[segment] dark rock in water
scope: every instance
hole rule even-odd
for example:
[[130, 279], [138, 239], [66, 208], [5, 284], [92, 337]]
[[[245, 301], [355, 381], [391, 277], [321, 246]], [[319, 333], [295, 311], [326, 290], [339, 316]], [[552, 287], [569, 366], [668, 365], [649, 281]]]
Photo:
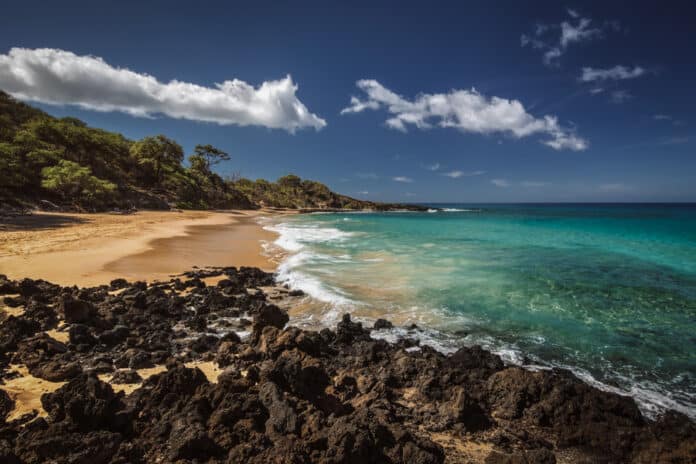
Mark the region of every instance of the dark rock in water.
[[[0, 276], [0, 291], [20, 293], [14, 302], [26, 308], [22, 317], [8, 316], [0, 322], [0, 379], [7, 381], [10, 362], [23, 364], [37, 377], [68, 382], [42, 399], [48, 418], [31, 414], [7, 424], [3, 420], [14, 405], [0, 387], [0, 463], [57, 463], [114, 464], [158, 462], [229, 463], [441, 463], [446, 462], [531, 463], [574, 462], [595, 463], [696, 463], [696, 425], [686, 417], [672, 411], [655, 422], [643, 418], [632, 399], [597, 390], [564, 371], [532, 371], [505, 365], [500, 358], [478, 347], [464, 348], [448, 356], [418, 344], [414, 333], [394, 344], [370, 338], [370, 331], [391, 328], [390, 322], [380, 319], [368, 330], [346, 314], [334, 330], [308, 331], [288, 325], [288, 313], [271, 304], [260, 288], [273, 285], [273, 275], [251, 268], [206, 268], [187, 273], [188, 282], [176, 279], [163, 283], [114, 281], [111, 285], [87, 289], [63, 288], [38, 280], [15, 282]], [[185, 367], [184, 362], [213, 360], [224, 370], [213, 384], [200, 370]], [[71, 343], [64, 344], [44, 334], [64, 314]], [[96, 373], [113, 373], [111, 383], [142, 385], [126, 396], [100, 381]], [[166, 364], [167, 371], [143, 380], [134, 369]], [[238, 317], [253, 318], [253, 333], [243, 341], [231, 329], [246, 328]], [[206, 286], [201, 278], [225, 275], [216, 286]], [[172, 290], [191, 290], [179, 296]]]
[[364, 340], [370, 340], [369, 331], [364, 329], [361, 323], [353, 323], [349, 314], [344, 314], [341, 322], [337, 325], [336, 334], [336, 343], [349, 344], [355, 341]]
[[393, 328], [393, 324], [389, 321], [379, 318], [381, 319], [377, 319], [373, 325], [373, 329], [376, 330], [390, 329]]
[[142, 378], [137, 371], [133, 370], [119, 370], [111, 377], [110, 383], [117, 384], [134, 384], [142, 382]]
[[96, 313], [96, 311], [92, 303], [65, 295], [61, 300], [59, 304], [59, 310], [64, 316], [66, 322], [71, 323], [81, 323], [89, 321]]
[[288, 296], [293, 297], [300, 297], [305, 295], [305, 292], [299, 289], [293, 289], [288, 292]]

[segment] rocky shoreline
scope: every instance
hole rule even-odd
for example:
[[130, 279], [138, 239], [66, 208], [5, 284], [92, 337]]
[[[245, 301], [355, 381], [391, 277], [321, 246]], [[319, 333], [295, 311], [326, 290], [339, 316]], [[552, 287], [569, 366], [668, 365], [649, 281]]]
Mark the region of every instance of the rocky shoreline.
[[[696, 461], [696, 425], [685, 416], [671, 411], [653, 422], [642, 417], [633, 399], [595, 389], [563, 370], [534, 372], [503, 364], [500, 358], [479, 348], [463, 348], [449, 357], [407, 338], [393, 344], [371, 338], [371, 330], [345, 316], [335, 330], [307, 331], [288, 325], [288, 314], [277, 306], [291, 305], [299, 293], [276, 286], [272, 275], [255, 268], [196, 269], [170, 281], [150, 284], [115, 279], [109, 286], [89, 288], [63, 287], [39, 280], [12, 281], [0, 275], [0, 295], [7, 310], [0, 310], [0, 463], [114, 463], [185, 462], [210, 463], [445, 463], [474, 462], [497, 463], [687, 463]], [[41, 409], [16, 415], [20, 399], [6, 388], [24, 374], [56, 387], [40, 396]], [[212, 363], [221, 371], [212, 378], [191, 363]], [[375, 327], [389, 327], [389, 321], [378, 320]]]

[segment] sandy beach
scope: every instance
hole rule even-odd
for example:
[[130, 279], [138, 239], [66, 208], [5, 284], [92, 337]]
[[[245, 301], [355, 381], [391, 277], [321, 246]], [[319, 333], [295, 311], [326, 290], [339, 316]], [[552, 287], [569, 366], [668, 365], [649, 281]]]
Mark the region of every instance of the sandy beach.
[[98, 214], [38, 213], [29, 216], [9, 219], [0, 223], [0, 273], [13, 279], [40, 278], [63, 285], [93, 286], [107, 283], [114, 278], [125, 278], [129, 280], [163, 280], [197, 266], [253, 266], [268, 270], [273, 270], [276, 265], [263, 255], [262, 241], [274, 240], [275, 234], [263, 229], [257, 222], [258, 217], [278, 213], [273, 210], [212, 212], [200, 211], [170, 212], [144, 211], [128, 215]]
[[[270, 210], [244, 211], [235, 210], [220, 212], [194, 211], [174, 212], [146, 211], [125, 215], [103, 214], [40, 213], [3, 220], [0, 224], [0, 273], [12, 279], [39, 278], [63, 285], [94, 286], [108, 283], [115, 278], [151, 281], [168, 279], [172, 275], [190, 270], [194, 266], [254, 266], [271, 272], [276, 265], [263, 254], [262, 242], [275, 239], [275, 234], [262, 228], [257, 221], [259, 217], [282, 213]], [[34, 410], [43, 415], [40, 398], [43, 393], [54, 391], [65, 383], [41, 380], [29, 374], [25, 366], [12, 366], [20, 375], [3, 386], [16, 403], [10, 419], [14, 419]], [[163, 365], [141, 370], [139, 374], [144, 378], [165, 370]], [[54, 330], [46, 332], [54, 339], [67, 343], [67, 332]], [[205, 363], [199, 366], [213, 379], [217, 368], [211, 363]], [[0, 306], [0, 310], [8, 315], [20, 315], [24, 310]], [[131, 391], [140, 384], [130, 385], [113, 385], [117, 389]]]

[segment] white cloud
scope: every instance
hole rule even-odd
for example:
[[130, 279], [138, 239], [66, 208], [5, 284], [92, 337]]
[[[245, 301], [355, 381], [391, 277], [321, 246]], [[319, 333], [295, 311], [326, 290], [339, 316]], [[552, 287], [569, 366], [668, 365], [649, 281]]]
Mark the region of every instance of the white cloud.
[[492, 179], [491, 182], [494, 185], [498, 187], [506, 188], [510, 186], [510, 184], [507, 180], [503, 179]]
[[358, 178], [365, 179], [375, 180], [379, 178], [379, 177], [376, 173], [370, 172], [367, 172], [363, 173], [356, 173], [356, 175]]
[[358, 193], [356, 194], [363, 195], [368, 195], [369, 193], [369, 191], [359, 191], [355, 193]]
[[441, 166], [439, 162], [433, 163], [435, 164], [425, 166], [426, 169], [431, 171], [435, 171], [439, 170]]
[[256, 87], [237, 79], [227, 80], [210, 87], [174, 80], [164, 83], [149, 75], [110, 65], [101, 58], [87, 55], [80, 56], [66, 50], [12, 48], [7, 55], [0, 54], [0, 87], [19, 99], [57, 105], [75, 105], [86, 109], [105, 112], [118, 111], [141, 117], [163, 114], [173, 118], [217, 123], [221, 125], [260, 126], [293, 132], [298, 129], [312, 127], [318, 130], [327, 125], [324, 120], [309, 111], [296, 95], [298, 87], [289, 75], [279, 80], [267, 81]]
[[582, 70], [582, 74], [579, 80], [583, 82], [589, 82], [609, 80], [621, 80], [637, 78], [645, 74], [646, 70], [640, 66], [636, 66], [632, 69], [621, 65], [617, 65], [612, 68], [604, 69], [597, 69], [589, 67], [584, 67]]
[[582, 17], [579, 11], [567, 8], [569, 19], [556, 24], [536, 24], [532, 35], [522, 34], [520, 41], [522, 48], [527, 46], [537, 50], [543, 50], [543, 62], [550, 66], [557, 65], [560, 58], [571, 44], [585, 42], [602, 37], [606, 29], [617, 30], [621, 27], [616, 21], [608, 22], [595, 26], [590, 18]]
[[661, 114], [657, 114], [652, 117], [656, 120], [672, 120], [672, 117], [669, 115]]
[[548, 138], [543, 143], [557, 150], [563, 149], [582, 150], [588, 148], [588, 142], [578, 136], [571, 130], [560, 126], [556, 117], [548, 115], [537, 118], [527, 112], [520, 101], [497, 97], [486, 97], [474, 89], [468, 90], [452, 90], [448, 93], [430, 94], [420, 94], [411, 101], [391, 91], [375, 80], [364, 79], [357, 82], [357, 86], [366, 93], [367, 99], [363, 101], [353, 96], [350, 106], [342, 110], [342, 114], [359, 113], [367, 109], [385, 109], [392, 116], [384, 122], [390, 128], [406, 132], [409, 126], [414, 126], [419, 129], [429, 129], [434, 127], [455, 128], [463, 132], [482, 134], [503, 133], [519, 138], [537, 134], [545, 134]]
[[570, 43], [586, 41], [601, 35], [601, 30], [598, 28], [590, 28], [591, 20], [587, 18], [579, 18], [576, 16], [573, 18], [578, 19], [578, 23], [574, 25], [566, 21], [561, 23], [561, 31], [560, 44], [562, 48], [566, 48]]
[[393, 180], [393, 181], [405, 183], [412, 183], [413, 181], [413, 179], [409, 177], [403, 176], [397, 176], [392, 178]]
[[630, 100], [634, 97], [627, 90], [616, 90], [611, 93], [610, 102], [617, 104], [621, 104]]
[[600, 87], [596, 87], [589, 90], [590, 94], [595, 95], [599, 94], [604, 92], [605, 89]]
[[486, 171], [478, 170], [480, 171], [473, 171], [467, 172], [459, 170], [456, 170], [445, 173], [443, 173], [443, 175], [451, 178], [470, 177], [475, 176], [482, 175], [486, 173]]

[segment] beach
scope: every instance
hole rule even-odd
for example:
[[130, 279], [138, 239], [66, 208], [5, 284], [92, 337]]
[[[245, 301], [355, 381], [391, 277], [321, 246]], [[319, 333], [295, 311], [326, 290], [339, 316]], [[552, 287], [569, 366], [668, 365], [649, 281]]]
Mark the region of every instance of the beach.
[[[308, 229], [306, 224], [262, 227], [262, 219], [288, 211], [260, 210], [205, 212], [141, 212], [131, 215], [36, 214], [6, 222], [0, 236], [0, 288], [0, 446], [0, 459], [22, 456], [23, 462], [73, 462], [87, 455], [101, 457], [94, 462], [265, 462], [279, 456], [296, 455], [303, 462], [420, 462], [424, 463], [501, 462], [687, 462], [695, 453], [696, 426], [686, 416], [671, 412], [653, 422], [643, 417], [633, 398], [595, 388], [566, 372], [522, 369], [475, 345], [444, 352], [432, 349], [428, 342], [429, 329], [395, 313], [393, 322], [380, 318], [368, 323], [343, 315], [331, 328], [303, 330], [298, 322], [316, 308], [316, 298], [281, 277], [289, 267], [266, 255], [265, 241], [285, 243], [287, 254], [303, 246], [351, 237], [332, 227]], [[323, 221], [352, 222], [320, 214]], [[376, 255], [359, 255], [373, 264]], [[298, 216], [292, 220], [317, 220]]]
[[[237, 265], [255, 267], [271, 272], [276, 266], [263, 252], [262, 243], [273, 240], [276, 235], [262, 228], [258, 221], [259, 217], [288, 213], [270, 210], [228, 210], [219, 212], [199, 211], [142, 211], [131, 214], [87, 214], [36, 212], [30, 215], [8, 218], [0, 222], [0, 273], [17, 280], [25, 278], [41, 279], [67, 286], [91, 286], [104, 285], [115, 279], [122, 278], [133, 281], [151, 281], [165, 280], [196, 267]], [[56, 390], [65, 383], [48, 381], [32, 376], [23, 365], [11, 366], [19, 375], [3, 385], [15, 402], [15, 407], [7, 419], [15, 419], [34, 410], [45, 416], [40, 399], [42, 394]], [[162, 365], [138, 370], [143, 379], [166, 369]], [[68, 342], [67, 331], [52, 330], [47, 332], [50, 337], [64, 343]], [[0, 315], [21, 315], [24, 311], [0, 305]], [[122, 385], [114, 384], [114, 388], [130, 392], [139, 385]], [[211, 363], [206, 363], [204, 372], [214, 368]], [[110, 380], [110, 376], [103, 376], [103, 380]]]
[[265, 230], [256, 222], [259, 217], [280, 213], [270, 210], [255, 210], [247, 211], [232, 210], [221, 212], [193, 211], [178, 212], [143, 211], [132, 214], [102, 214], [36, 213], [0, 221], [0, 273], [14, 279], [26, 278], [43, 279], [63, 285], [91, 286], [105, 284], [116, 278], [125, 278], [129, 280], [163, 280], [197, 266], [251, 266], [273, 271], [275, 264], [263, 254], [262, 241], [273, 241], [275, 234]]

